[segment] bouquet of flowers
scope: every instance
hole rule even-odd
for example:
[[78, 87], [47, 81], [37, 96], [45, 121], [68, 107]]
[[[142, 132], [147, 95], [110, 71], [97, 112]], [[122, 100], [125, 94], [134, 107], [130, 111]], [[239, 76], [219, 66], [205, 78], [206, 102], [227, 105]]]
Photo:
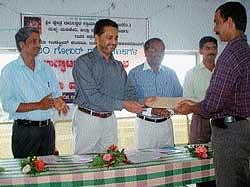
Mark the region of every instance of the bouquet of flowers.
[[35, 175], [41, 172], [44, 172], [45, 170], [45, 162], [42, 160], [37, 158], [39, 157], [36, 156], [30, 156], [25, 159], [21, 160], [20, 165], [21, 165], [21, 169], [24, 174], [28, 174]]
[[213, 153], [212, 148], [207, 145], [188, 145], [184, 147], [187, 148], [191, 156], [200, 158], [201, 159], [207, 159], [212, 158]]
[[93, 160], [91, 163], [91, 166], [96, 168], [100, 168], [107, 167], [107, 168], [117, 166], [121, 164], [126, 164], [130, 163], [130, 160], [129, 162], [123, 148], [120, 152], [117, 146], [113, 144], [114, 145], [109, 146], [106, 153], [102, 153], [97, 155]]

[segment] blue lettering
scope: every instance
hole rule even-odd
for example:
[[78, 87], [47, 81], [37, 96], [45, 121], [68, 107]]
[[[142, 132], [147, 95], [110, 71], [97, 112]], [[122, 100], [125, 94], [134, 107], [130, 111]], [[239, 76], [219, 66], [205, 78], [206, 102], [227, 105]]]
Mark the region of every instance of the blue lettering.
[[46, 46], [44, 48], [43, 46], [40, 50], [40, 54], [49, 54], [50, 52], [50, 48]]
[[82, 54], [80, 53], [84, 51], [82, 47], [76, 48], [66, 48], [59, 46], [56, 48], [54, 48], [54, 54], [63, 54], [67, 55], [78, 54]]

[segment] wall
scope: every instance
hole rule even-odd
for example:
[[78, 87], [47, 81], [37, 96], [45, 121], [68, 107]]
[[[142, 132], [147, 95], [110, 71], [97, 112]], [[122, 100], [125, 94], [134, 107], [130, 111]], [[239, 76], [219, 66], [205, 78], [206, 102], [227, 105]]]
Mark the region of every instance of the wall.
[[[14, 36], [17, 30], [20, 26], [20, 13], [50, 14], [57, 15], [73, 15], [115, 17], [132, 17], [149, 18], [149, 37], [161, 37], [166, 43], [167, 49], [174, 50], [196, 50], [198, 46], [198, 42], [201, 37], [205, 35], [213, 35], [213, 17], [216, 7], [226, 1], [223, 0], [143, 0], [64, 0], [31, 0], [27, 1], [19, 0], [0, 0], [0, 48], [11, 48], [15, 47]], [[249, 17], [250, 4], [248, 0], [241, 0], [247, 7]], [[248, 24], [248, 34], [250, 30]]]
[[250, 1], [248, 0], [242, 0], [242, 2], [245, 6], [247, 11], [248, 19], [247, 29], [246, 32], [248, 36], [248, 43], [250, 43]]

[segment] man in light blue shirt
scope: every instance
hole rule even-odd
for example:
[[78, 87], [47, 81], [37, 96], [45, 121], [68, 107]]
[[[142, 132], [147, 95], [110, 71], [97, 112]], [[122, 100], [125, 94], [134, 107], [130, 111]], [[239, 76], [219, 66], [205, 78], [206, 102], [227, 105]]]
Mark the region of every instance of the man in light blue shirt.
[[59, 84], [53, 71], [48, 65], [36, 59], [37, 55], [39, 54], [41, 41], [39, 32], [37, 29], [29, 27], [24, 27], [19, 30], [15, 36], [17, 47], [21, 55], [15, 60], [6, 65], [1, 72], [0, 85], [0, 91], [1, 99], [4, 111], [9, 113], [10, 118], [14, 120], [12, 134], [12, 151], [15, 158], [23, 158], [32, 155], [50, 155], [54, 153], [55, 147], [55, 132], [53, 124], [51, 121], [55, 109], [60, 113], [66, 113], [68, 109], [61, 96], [61, 92], [59, 86]]
[[[175, 72], [171, 69], [167, 67], [160, 65], [164, 57], [165, 50], [165, 46], [162, 40], [158, 38], [152, 38], [145, 42], [144, 47], [144, 51], [146, 59], [146, 62], [136, 67], [129, 72], [128, 78], [133, 84], [136, 90], [137, 97], [140, 99], [153, 96], [166, 97], [178, 97], [182, 96], [182, 88], [177, 77]], [[136, 147], [139, 149], [150, 148], [154, 148], [166, 146], [170, 146], [174, 145], [173, 129], [172, 120], [168, 117], [164, 118], [146, 113], [142, 112], [144, 113], [137, 115], [135, 127], [136, 143]]]

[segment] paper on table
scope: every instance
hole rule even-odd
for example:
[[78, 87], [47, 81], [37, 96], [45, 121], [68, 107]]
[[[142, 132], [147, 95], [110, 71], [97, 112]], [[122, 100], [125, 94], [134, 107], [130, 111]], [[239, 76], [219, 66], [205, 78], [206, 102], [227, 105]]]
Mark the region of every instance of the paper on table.
[[181, 153], [184, 151], [179, 149], [178, 149], [174, 147], [162, 147], [164, 148], [160, 148], [159, 151], [161, 153], [170, 154]]
[[159, 148], [153, 149], [154, 148], [144, 149], [144, 151], [148, 151], [157, 153], [158, 151], [159, 155], [161, 152], [161, 156], [162, 158], [164, 154], [170, 154], [181, 153], [184, 151], [182, 150], [172, 146], [168, 146], [166, 147]]
[[150, 152], [135, 150], [130, 151], [126, 152], [129, 162], [130, 161], [134, 163], [139, 163], [151, 161], [159, 159], [161, 156], [161, 155], [158, 151], [156, 155], [156, 152]]
[[92, 156], [86, 155], [73, 155], [72, 158], [73, 158], [73, 162], [76, 163], [87, 163], [93, 161], [93, 160]]
[[156, 97], [156, 101], [151, 105], [147, 107], [158, 108], [167, 108], [171, 109], [176, 108], [174, 107], [178, 104], [177, 103], [183, 100], [187, 99], [189, 98], [181, 97]]

